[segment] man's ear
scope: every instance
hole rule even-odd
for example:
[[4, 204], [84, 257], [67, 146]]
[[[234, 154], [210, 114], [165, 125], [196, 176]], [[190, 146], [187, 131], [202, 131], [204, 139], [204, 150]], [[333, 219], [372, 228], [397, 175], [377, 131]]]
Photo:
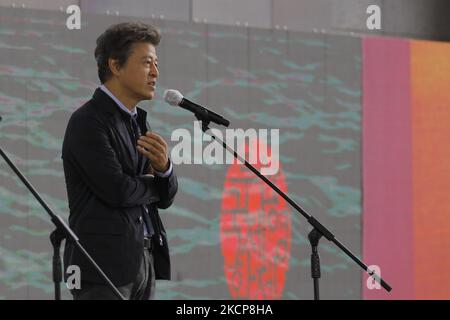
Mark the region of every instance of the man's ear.
[[118, 76], [120, 73], [120, 67], [117, 59], [108, 58], [108, 65], [111, 72], [114, 76]]

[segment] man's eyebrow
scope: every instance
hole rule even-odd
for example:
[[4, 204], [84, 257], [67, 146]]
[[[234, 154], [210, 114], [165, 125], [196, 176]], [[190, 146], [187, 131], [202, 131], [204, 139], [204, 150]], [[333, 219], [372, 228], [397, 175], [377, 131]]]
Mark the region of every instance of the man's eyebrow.
[[146, 58], [155, 59], [153, 60], [158, 61], [158, 58], [156, 56], [146, 55], [141, 59], [148, 59]]

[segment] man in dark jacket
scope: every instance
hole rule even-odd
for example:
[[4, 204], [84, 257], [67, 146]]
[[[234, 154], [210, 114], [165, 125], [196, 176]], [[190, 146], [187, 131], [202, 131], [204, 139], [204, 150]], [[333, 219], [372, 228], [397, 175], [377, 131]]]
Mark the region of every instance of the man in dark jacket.
[[[69, 224], [80, 239], [81, 243], [126, 299], [148, 299], [153, 297], [155, 279], [170, 279], [170, 260], [166, 233], [157, 210], [168, 208], [173, 202], [177, 189], [177, 179], [168, 155], [168, 146], [161, 136], [151, 131], [146, 119], [146, 112], [135, 106], [141, 101], [154, 98], [156, 81], [159, 75], [156, 48], [160, 40], [160, 32], [152, 26], [140, 23], [122, 23], [110, 27], [98, 38], [95, 53], [101, 85], [94, 93], [93, 98], [73, 113], [69, 121], [64, 138], [62, 154], [70, 211]], [[117, 299], [114, 294], [95, 270], [71, 242], [67, 242], [64, 254], [65, 271], [70, 266], [78, 266], [81, 274], [81, 288], [72, 290], [74, 299]]]

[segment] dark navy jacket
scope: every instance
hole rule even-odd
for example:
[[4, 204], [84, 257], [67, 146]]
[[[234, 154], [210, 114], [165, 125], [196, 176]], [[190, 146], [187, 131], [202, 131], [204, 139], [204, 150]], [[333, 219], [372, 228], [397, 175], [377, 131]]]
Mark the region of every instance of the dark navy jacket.
[[[131, 125], [130, 116], [125, 114], [106, 93], [98, 89], [94, 93], [93, 98], [73, 113], [69, 121], [64, 138], [62, 153], [63, 163], [70, 209], [69, 224], [79, 238], [81, 243], [116, 286], [124, 285], [134, 281], [140, 265], [143, 254], [143, 223], [151, 221], [155, 232], [153, 237], [154, 261], [156, 279], [170, 279], [170, 259], [166, 233], [157, 209], [167, 209], [173, 202], [178, 186], [174, 169], [170, 176], [165, 178], [146, 174], [150, 165], [148, 159], [137, 152], [127, 127]], [[65, 271], [69, 265], [76, 265], [80, 267], [82, 281], [105, 283], [102, 279], [72, 243], [66, 242], [64, 257]], [[145, 110], [137, 108], [138, 116], [137, 120], [142, 133], [146, 132], [148, 127]], [[147, 206], [148, 214], [142, 207]]]

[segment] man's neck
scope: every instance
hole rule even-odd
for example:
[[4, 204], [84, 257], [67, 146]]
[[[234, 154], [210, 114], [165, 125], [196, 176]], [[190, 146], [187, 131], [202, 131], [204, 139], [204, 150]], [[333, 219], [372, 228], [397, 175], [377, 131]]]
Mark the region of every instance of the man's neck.
[[105, 82], [103, 85], [124, 105], [130, 112], [134, 110], [139, 101], [128, 96], [121, 87], [117, 85], [113, 82]]

